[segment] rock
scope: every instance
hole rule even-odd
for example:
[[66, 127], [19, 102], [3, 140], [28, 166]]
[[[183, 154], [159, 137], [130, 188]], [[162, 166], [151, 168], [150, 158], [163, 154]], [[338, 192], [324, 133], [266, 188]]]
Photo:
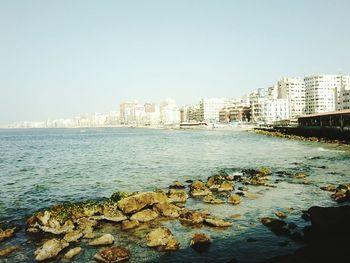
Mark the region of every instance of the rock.
[[175, 250], [179, 248], [179, 243], [174, 237], [169, 229], [164, 227], [161, 227], [154, 230], [148, 234], [147, 239], [147, 246], [152, 247], [158, 247], [159, 250], [165, 250], [163, 251], [171, 250]]
[[80, 248], [82, 247], [76, 247], [72, 249], [71, 249], [65, 254], [63, 258], [69, 260], [71, 259], [80, 253], [82, 249]]
[[150, 209], [144, 209], [146, 210], [142, 210], [134, 214], [129, 218], [132, 220], [136, 220], [140, 222], [146, 222], [151, 221], [158, 217], [158, 213]]
[[297, 228], [297, 225], [294, 223], [292, 222], [288, 224], [288, 229], [293, 230]]
[[101, 218], [108, 220], [108, 221], [119, 222], [127, 219], [127, 218], [124, 213], [119, 210], [117, 204], [117, 203], [106, 202], [103, 206], [102, 211], [103, 217]]
[[83, 235], [80, 231], [74, 230], [72, 231], [71, 231], [65, 234], [64, 239], [65, 240], [69, 243], [72, 242], [77, 242]]
[[226, 191], [232, 191], [233, 189], [233, 184], [231, 182], [225, 181], [219, 186], [218, 190], [219, 192]]
[[213, 204], [223, 204], [224, 202], [224, 201], [218, 198], [215, 198], [214, 195], [210, 194], [211, 195], [208, 195], [203, 198], [203, 202]]
[[266, 217], [261, 219], [261, 223], [270, 229], [274, 234], [279, 235], [289, 235], [289, 231], [286, 227], [285, 229], [286, 224], [283, 220], [272, 218]]
[[114, 243], [114, 237], [110, 234], [104, 234], [104, 235], [100, 237], [95, 239], [88, 243], [90, 245], [94, 246], [105, 245], [109, 245]]
[[165, 203], [169, 202], [169, 201], [166, 195], [162, 192], [143, 192], [120, 200], [117, 204], [118, 204], [118, 208], [124, 213], [128, 214], [137, 212], [147, 206], [150, 206], [157, 203]]
[[190, 247], [197, 251], [197, 252], [201, 252], [200, 253], [205, 251], [208, 250], [209, 247], [211, 243], [208, 235], [200, 233], [195, 233], [192, 238], [190, 242]]
[[126, 221], [122, 221], [121, 228], [123, 230], [127, 230], [135, 228], [139, 226], [140, 225], [139, 221], [135, 220], [124, 220]]
[[198, 180], [194, 182], [193, 182], [191, 186], [191, 195], [195, 197], [196, 196], [205, 196], [211, 194], [211, 192], [206, 186], [204, 183]]
[[181, 212], [180, 217], [180, 222], [184, 224], [193, 225], [199, 224], [203, 223], [203, 217], [202, 213], [194, 211], [186, 210], [185, 210]]
[[62, 226], [59, 221], [53, 218], [49, 220], [48, 224], [43, 226], [41, 225], [38, 226], [42, 231], [53, 234], [58, 235], [66, 233], [72, 231], [75, 227], [72, 221], [71, 220], [67, 220]]
[[1, 249], [0, 250], [0, 257], [4, 257], [9, 255], [18, 250], [20, 248], [17, 246], [12, 246], [8, 247], [5, 248]]
[[55, 258], [64, 248], [69, 246], [69, 244], [67, 241], [63, 240], [56, 239], [53, 239], [46, 241], [41, 248], [37, 249], [35, 252], [35, 260], [38, 261], [43, 261], [49, 259]]
[[152, 207], [161, 215], [167, 217], [174, 218], [178, 218], [180, 214], [181, 210], [180, 208], [172, 204], [162, 203], [164, 204], [156, 204]]
[[126, 249], [118, 246], [115, 246], [107, 248], [101, 250], [97, 253], [95, 254], [94, 258], [98, 261], [108, 263], [113, 263], [128, 260], [130, 257], [130, 252]]
[[210, 226], [219, 227], [225, 227], [232, 226], [232, 223], [225, 221], [222, 219], [214, 217], [209, 217], [211, 218], [206, 218], [205, 217], [204, 222]]
[[234, 205], [236, 205], [240, 203], [241, 201], [241, 199], [239, 195], [235, 194], [231, 195], [230, 195], [228, 199], [228, 203], [230, 203]]
[[299, 179], [305, 178], [306, 176], [306, 174], [302, 172], [299, 172], [295, 174], [294, 177], [294, 178]]
[[242, 215], [240, 214], [234, 214], [229, 217], [233, 219], [237, 219], [241, 218]]
[[169, 202], [174, 203], [183, 203], [187, 201], [188, 197], [187, 193], [183, 190], [180, 190], [170, 189], [168, 193]]
[[93, 219], [89, 218], [81, 218], [77, 220], [77, 226], [78, 224], [77, 230], [78, 230], [84, 234], [86, 236], [88, 234], [93, 232], [93, 228], [97, 225], [97, 221]]
[[282, 218], [286, 218], [287, 216], [284, 212], [280, 211], [276, 211], [275, 214], [277, 217]]
[[96, 236], [96, 234], [92, 232], [88, 233], [83, 236], [85, 239], [94, 239]]
[[347, 184], [340, 184], [335, 190], [334, 194], [331, 195], [331, 196], [335, 201], [340, 203], [343, 202], [350, 200], [350, 186]]
[[6, 239], [13, 237], [15, 232], [15, 228], [12, 228], [4, 230], [0, 229], [0, 242], [4, 241]]
[[258, 170], [248, 169], [242, 171], [244, 176], [240, 178], [240, 181], [245, 184], [258, 185], [265, 185], [268, 179], [268, 177], [267, 176], [271, 174], [271, 169], [262, 167]]
[[172, 189], [184, 189], [185, 187], [181, 182], [177, 181], [175, 181], [174, 184], [170, 185], [169, 188]]
[[248, 187], [244, 186], [240, 186], [242, 187], [238, 187], [238, 190], [243, 191], [248, 191]]

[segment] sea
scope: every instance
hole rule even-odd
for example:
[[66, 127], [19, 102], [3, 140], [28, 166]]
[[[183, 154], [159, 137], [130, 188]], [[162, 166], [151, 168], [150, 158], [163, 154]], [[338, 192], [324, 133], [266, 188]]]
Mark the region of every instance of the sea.
[[[182, 225], [178, 220], [165, 221], [160, 223], [169, 228], [181, 245], [179, 250], [169, 253], [159, 252], [146, 246], [145, 235], [151, 230], [147, 227], [128, 232], [121, 231], [116, 223], [107, 223], [96, 231], [103, 233], [112, 233], [116, 239], [115, 244], [125, 247], [132, 253], [129, 262], [232, 262], [246, 263], [261, 262], [274, 257], [291, 253], [304, 244], [283, 236], [277, 236], [259, 222], [262, 217], [275, 217], [275, 211], [283, 211], [287, 214], [286, 222], [297, 224], [296, 231], [302, 233], [302, 228], [311, 223], [301, 218], [302, 212], [312, 206], [337, 206], [328, 193], [319, 188], [328, 184], [350, 183], [350, 146], [346, 145], [283, 139], [258, 135], [251, 132], [231, 130], [181, 130], [129, 128], [88, 128], [84, 129], [0, 129], [0, 228], [16, 226], [16, 236], [0, 243], [0, 249], [10, 246], [20, 246], [18, 250], [9, 256], [0, 258], [0, 262], [35, 262], [34, 252], [42, 243], [42, 239], [25, 232], [26, 219], [34, 213], [59, 203], [92, 200], [102, 201], [117, 191], [129, 192], [162, 190], [167, 191], [168, 187], [177, 180], [188, 186], [187, 180], [205, 180], [210, 176], [222, 173], [238, 176], [245, 169], [257, 169], [268, 166], [273, 172], [269, 182], [276, 187], [256, 186], [248, 186], [248, 194], [242, 197], [241, 203], [235, 206], [228, 204], [217, 205], [204, 203], [199, 199], [189, 199], [185, 205], [192, 209], [204, 209], [232, 223], [232, 228], [218, 229], [206, 226], [195, 228]], [[210, 236], [211, 245], [207, 251], [199, 253], [190, 248], [189, 244], [193, 233], [205, 233]], [[72, 246], [82, 246], [82, 252], [71, 262], [95, 262], [93, 256], [101, 248], [91, 247], [83, 241]], [[281, 176], [282, 172], [290, 175], [301, 171], [308, 176], [304, 179], [295, 179], [288, 176]], [[52, 262], [62, 262], [61, 254]]]

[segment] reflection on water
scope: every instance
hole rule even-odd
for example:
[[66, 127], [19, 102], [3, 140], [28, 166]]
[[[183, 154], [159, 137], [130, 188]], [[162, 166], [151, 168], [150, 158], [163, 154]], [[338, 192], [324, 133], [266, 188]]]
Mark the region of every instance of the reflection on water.
[[[209, 210], [214, 214], [232, 221], [234, 226], [224, 231], [214, 230], [212, 228], [192, 229], [183, 226], [176, 221], [165, 222], [182, 244], [180, 251], [167, 254], [162, 254], [147, 248], [138, 233], [121, 233], [115, 225], [108, 225], [99, 231], [114, 233], [118, 244], [125, 246], [133, 252], [131, 262], [159, 261], [164, 262], [227, 262], [235, 257], [240, 262], [256, 262], [291, 251], [300, 245], [289, 240], [282, 247], [277, 244], [287, 238], [272, 235], [258, 220], [263, 216], [272, 216], [276, 210], [294, 208], [288, 214], [287, 222], [296, 222], [300, 229], [306, 224], [300, 218], [300, 211], [314, 205], [334, 205], [328, 193], [320, 190], [320, 186], [329, 183], [349, 182], [350, 152], [348, 146], [331, 145], [310, 142], [292, 141], [266, 137], [244, 132], [220, 131], [191, 131], [132, 129], [87, 129], [83, 131], [72, 129], [65, 130], [0, 130], [0, 176], [1, 180], [0, 211], [0, 224], [18, 224], [23, 226], [25, 217], [40, 209], [65, 201], [108, 198], [114, 191], [141, 191], [167, 188], [174, 180], [204, 179], [224, 169], [229, 174], [238, 173], [241, 169], [265, 166], [271, 167], [274, 172], [283, 171], [296, 172], [303, 171], [308, 174], [310, 183], [305, 185], [291, 179], [280, 182], [277, 188], [256, 187], [250, 186], [251, 198], [245, 197], [239, 206], [223, 205], [208, 205], [192, 199], [188, 202], [187, 206]], [[27, 244], [28, 237], [23, 230], [5, 244], [22, 244], [22, 251], [0, 262], [32, 261], [35, 243]], [[198, 231], [208, 233], [213, 240], [209, 252], [198, 254], [188, 247], [191, 235]], [[94, 262], [92, 258], [97, 249], [89, 248], [76, 258], [76, 262]], [[239, 219], [231, 219], [232, 214], [242, 214]], [[250, 238], [254, 238], [255, 242], [246, 242]], [[274, 174], [273, 180], [280, 178]]]

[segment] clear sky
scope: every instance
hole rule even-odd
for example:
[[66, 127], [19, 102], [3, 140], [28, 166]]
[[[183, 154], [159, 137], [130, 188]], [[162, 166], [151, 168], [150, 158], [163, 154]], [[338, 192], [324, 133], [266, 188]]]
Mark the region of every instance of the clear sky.
[[258, 88], [267, 87], [283, 76], [302, 76], [315, 73], [350, 73], [350, 1], [278, 0], [274, 1], [210, 0], [165, 0], [89, 1], [85, 0], [35, 1], [0, 0], [0, 124], [23, 120], [44, 120], [48, 118], [71, 117], [83, 112], [105, 112], [118, 109], [120, 101], [134, 99], [159, 103], [163, 98], [172, 97], [180, 105], [198, 102], [201, 97], [238, 97]]

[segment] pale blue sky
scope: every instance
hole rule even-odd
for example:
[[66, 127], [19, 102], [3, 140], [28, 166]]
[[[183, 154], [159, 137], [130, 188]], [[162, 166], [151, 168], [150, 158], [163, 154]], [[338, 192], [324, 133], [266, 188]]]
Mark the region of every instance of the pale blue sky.
[[47, 118], [72, 117], [82, 112], [104, 112], [118, 109], [119, 101], [134, 99], [157, 102], [167, 97], [173, 97], [180, 105], [197, 102], [201, 97], [238, 97], [255, 89], [269, 86], [282, 76], [300, 76], [316, 73], [350, 73], [350, 1], [282, 1], [233, 1], [207, 0], [111, 1], [45, 1], [32, 1], [0, 0], [0, 124], [23, 120], [43, 120]]

